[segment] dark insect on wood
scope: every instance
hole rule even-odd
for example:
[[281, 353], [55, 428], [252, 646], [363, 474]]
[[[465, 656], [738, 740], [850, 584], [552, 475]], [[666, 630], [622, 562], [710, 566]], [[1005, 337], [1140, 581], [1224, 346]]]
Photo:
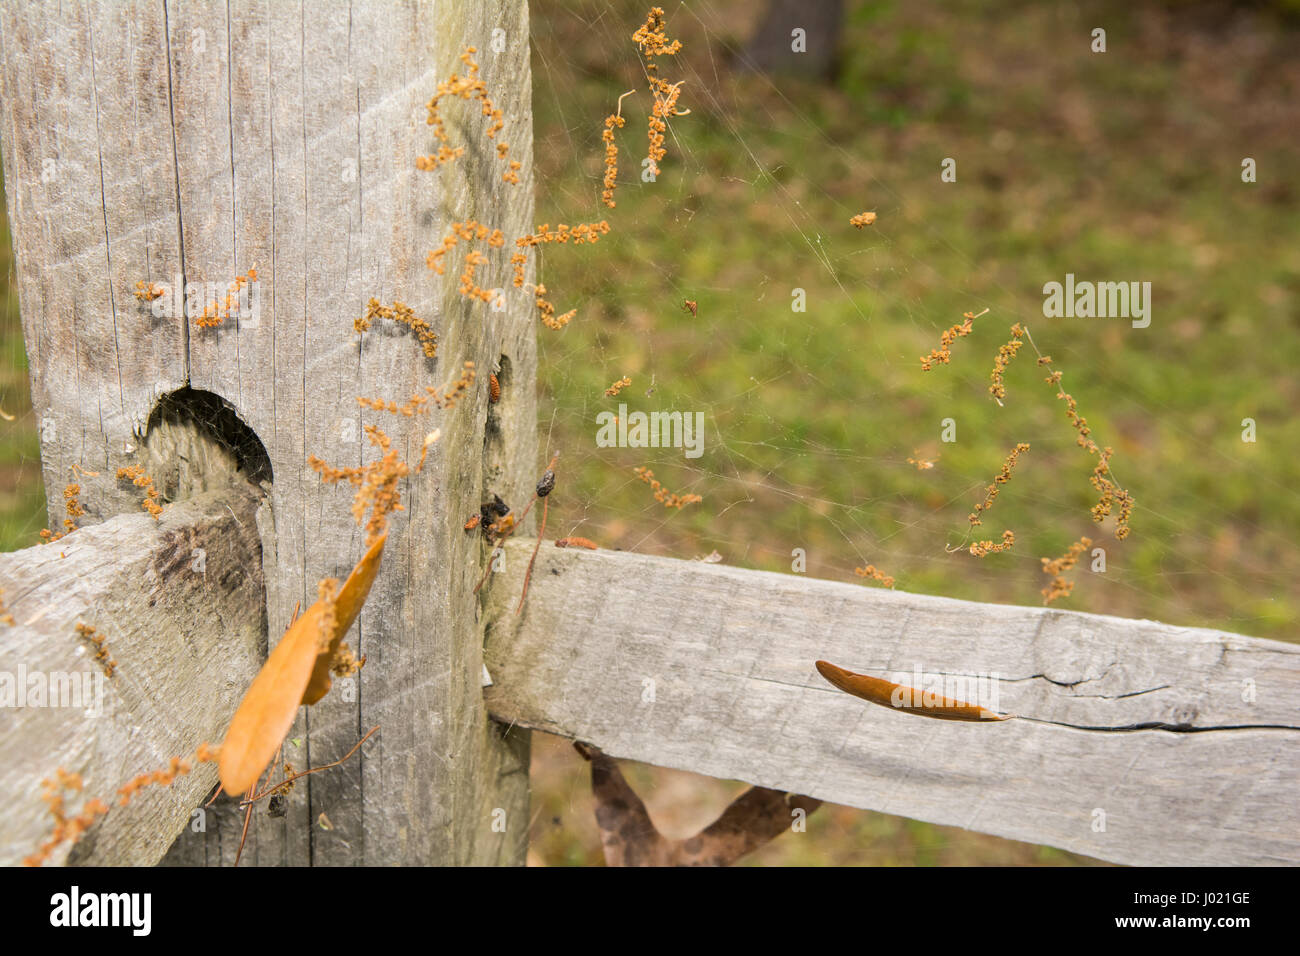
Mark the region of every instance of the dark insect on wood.
[[556, 479], [554, 471], [548, 467], [537, 483], [536, 488], [536, 493], [537, 497], [542, 498], [546, 497], [554, 488]]
[[[504, 517], [510, 513], [511, 509], [498, 495], [494, 494], [491, 501], [482, 505], [480, 511], [480, 522], [485, 528], [500, 518]], [[465, 529], [469, 529], [468, 523]]]

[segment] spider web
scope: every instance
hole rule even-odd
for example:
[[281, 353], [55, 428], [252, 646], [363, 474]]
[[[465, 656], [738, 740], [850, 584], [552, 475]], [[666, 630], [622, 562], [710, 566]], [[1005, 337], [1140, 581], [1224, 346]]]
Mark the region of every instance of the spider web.
[[[714, 25], [731, 21], [734, 5], [694, 3], [668, 8], [669, 36], [687, 39], [681, 56], [660, 58], [660, 75], [685, 81], [682, 103], [693, 112], [670, 123], [669, 152], [656, 183], [637, 181], [645, 134], [628, 100], [620, 144], [619, 207], [599, 207], [600, 116], [566, 103], [593, 69], [535, 30], [535, 99], [540, 117], [552, 112], [557, 122], [539, 129], [539, 220], [608, 218], [615, 234], [603, 246], [548, 249], [541, 274], [558, 299], [580, 309], [573, 328], [558, 335], [543, 333], [541, 434], [567, 474], [604, 478], [564, 489], [564, 530], [630, 550], [665, 550], [683, 557], [718, 549], [728, 562], [787, 570], [800, 535], [772, 534], [768, 512], [802, 510], [835, 556], [809, 554], [810, 574], [843, 578], [855, 563], [894, 567], [946, 581], [964, 596], [1034, 603], [1043, 583], [1038, 564], [1084, 533], [1108, 550], [1105, 577], [1085, 572], [1071, 607], [1188, 619], [1166, 596], [1196, 590], [1204, 577], [1264, 595], [1282, 582], [1238, 577], [1202, 557], [1215, 549], [1213, 517], [1223, 504], [1210, 489], [1188, 488], [1174, 511], [1138, 480], [1134, 538], [1127, 544], [1113, 540], [1113, 521], [1097, 527], [1086, 512], [1096, 495], [1086, 479], [1095, 461], [1078, 448], [1060, 402], [1028, 347], [1010, 367], [1008, 408], [982, 411], [977, 435], [963, 434], [969, 406], [992, 404], [986, 388], [993, 357], [1014, 322], [1029, 326], [1035, 345], [1051, 355], [1101, 445], [1113, 445], [1116, 476], [1134, 482], [1159, 461], [1123, 428], [1126, 421], [1156, 423], [1176, 441], [1203, 441], [1161, 390], [1179, 368], [1161, 364], [1156, 334], [1145, 337], [1122, 320], [1044, 319], [1040, 297], [982, 270], [984, 266], [948, 237], [944, 224], [913, 212], [905, 187], [879, 176], [809, 112], [816, 89], [752, 73], [744, 81], [758, 90], [740, 98], [722, 52], [743, 64], [744, 54]], [[699, 280], [690, 260], [701, 257], [696, 220], [704, 183], [729, 185], [729, 216], [759, 204], [771, 212], [773, 237], [764, 260], [729, 283], [724, 272]], [[596, 415], [627, 399], [629, 409], [703, 411], [708, 426], [706, 453], [694, 462], [662, 449], [596, 449]], [[966, 515], [1017, 440], [1032, 446], [979, 534], [993, 537], [1004, 526], [1037, 533], [1011, 555], [982, 561], [946, 549], [967, 539]], [[622, 51], [621, 60], [637, 65], [623, 8], [589, 4], [580, 11], [544, 9], [548, 20], [580, 19], [590, 49]], [[1203, 449], [1212, 467], [1295, 509], [1295, 491], [1252, 470], [1248, 461], [1216, 445]], [[751, 335], [763, 343], [753, 354], [753, 375], [715, 381], [689, 367], [712, 364], [710, 352]], [[964, 311], [989, 308], [975, 335], [954, 344], [952, 364], [922, 373], [917, 360]], [[673, 491], [702, 493], [707, 520], [663, 509], [630, 472], [637, 464], [649, 464]], [[800, 355], [821, 323], [860, 367], [854, 380], [841, 380]], [[1098, 360], [1095, 339], [1104, 333], [1147, 358], [1159, 375], [1136, 381], [1123, 368]], [[1178, 555], [1177, 569], [1137, 568], [1124, 554], [1154, 529]], [[801, 157], [822, 150], [854, 171], [852, 189], [799, 176]], [[879, 442], [835, 442], [836, 420], [849, 407], [852, 415], [884, 418]], [[793, 380], [826, 405], [792, 423], [770, 396]], [[1270, 549], [1294, 550], [1280, 527], [1237, 515], [1233, 524]], [[902, 410], [920, 401], [958, 424], [957, 448], [939, 441], [940, 419], [917, 420]], [[906, 256], [897, 237], [918, 232], [951, 266]], [[813, 309], [836, 309], [834, 322], [790, 311], [790, 289], [807, 288]], [[853, 495], [833, 495], [803, 475], [851, 475]], [[1218, 624], [1250, 632], [1259, 619], [1234, 607], [1215, 615]], [[635, 364], [634, 384], [615, 400], [588, 384], [613, 382]], [[864, 208], [881, 210], [877, 224], [860, 233], [846, 222]], [[728, 142], [735, 159], [721, 176], [714, 167], [719, 139]], [[1066, 261], [1037, 284], [1076, 271]], [[681, 313], [686, 299], [699, 301], [698, 319]], [[907, 458], [936, 461], [934, 470], [917, 471]], [[784, 350], [776, 372], [768, 359], [773, 349]], [[629, 272], [638, 277], [626, 293], [619, 286]], [[699, 127], [710, 129], [705, 147], [697, 146]], [[638, 106], [648, 103], [642, 71]], [[771, 140], [785, 140], [791, 148], [774, 152]]]
[[[538, 222], [609, 220], [613, 232], [596, 247], [548, 247], [539, 272], [561, 308], [579, 307], [578, 318], [560, 334], [539, 330], [542, 447], [562, 455], [548, 536], [583, 534], [603, 546], [690, 558], [715, 553], [728, 564], [790, 572], [795, 548], [805, 551], [810, 576], [854, 581], [853, 568], [874, 563], [906, 590], [986, 601], [1036, 605], [1047, 582], [1040, 565], [1086, 534], [1106, 554], [1103, 572], [1086, 553], [1071, 575], [1076, 591], [1056, 606], [1290, 639], [1294, 623], [1295, 527], [1300, 515], [1287, 449], [1297, 437], [1282, 406], [1296, 397], [1294, 328], [1237, 287], [1195, 298], [1210, 283], [1173, 238], [1193, 237], [1198, 258], [1215, 248], [1200, 219], [1157, 199], [1113, 225], [1121, 197], [1074, 204], [1098, 234], [1122, 227], [1166, 239], [1128, 263], [1125, 241], [1099, 253], [1073, 228], [1046, 219], [1042, 195], [1085, 193], [1098, 175], [1079, 162], [1026, 170], [1008, 152], [1006, 134], [939, 106], [909, 156], [909, 130], [875, 129], [851, 112], [895, 89], [848, 96], [812, 82], [743, 70], [757, 6], [702, 0], [666, 6], [668, 36], [685, 44], [678, 56], [658, 58], [659, 76], [684, 85], [658, 178], [644, 183], [646, 73], [629, 38], [645, 9], [626, 3], [536, 4], [533, 10]], [[1041, 286], [1070, 272], [1092, 281], [1154, 280], [1153, 326], [1136, 330], [1127, 319], [1046, 319]], [[624, 402], [630, 410], [703, 412], [707, 433], [703, 457], [691, 460], [675, 449], [597, 448], [597, 415]], [[1092, 467], [1034, 353], [1050, 354], [1100, 446], [1114, 446], [1113, 476], [1138, 499], [1129, 539], [1116, 541], [1114, 519], [1093, 523]], [[1219, 185], [1196, 183], [1208, 208], [1243, 216], [1250, 200], [1238, 187], [1239, 157], [1269, 148], [1254, 136], [1270, 108], [1215, 101], [1211, 110], [1236, 131]], [[1214, 150], [1207, 128], [1195, 127], [1139, 140], [1171, 198], [1186, 155]], [[1281, 405], [1238, 380], [1187, 382], [1188, 367], [1218, 367], [1210, 354], [1223, 342], [1285, 396]], [[616, 209], [600, 206], [601, 123], [624, 91], [635, 89], [623, 102]], [[844, 41], [850, 59], [874, 57], [876, 43], [898, 49], [862, 4], [850, 12]], [[975, 535], [966, 520], [1009, 451], [1021, 440], [1032, 445]], [[1033, 340], [1010, 365], [1003, 408], [987, 392], [993, 358], [1019, 321]], [[923, 373], [919, 360], [965, 312], [987, 310], [953, 346], [951, 363]], [[666, 510], [632, 472], [648, 465], [672, 492], [702, 494], [702, 504]], [[1063, 246], [1017, 268], [1013, 241], [981, 238], [1001, 222], [1023, 238]], [[1044, 144], [1081, 138], [1094, 148], [1079, 107], [1064, 91], [1065, 130], [1048, 130]], [[975, 559], [962, 546], [1006, 529], [1017, 533], [1012, 552]], [[1258, 229], [1224, 256], [1268, 249], [1280, 226], [1248, 216]], [[693, 804], [680, 777], [646, 770], [640, 784]], [[892, 81], [912, 90], [945, 83], [918, 61]], [[1275, 433], [1261, 446], [1239, 438], [1244, 418], [1270, 419]], [[1102, 109], [1104, 83], [1086, 78], [1087, 43], [1071, 76]], [[957, 33], [934, 14], [899, 17], [901, 28]], [[557, 788], [583, 805], [583, 770]], [[958, 183], [940, 183], [940, 160], [958, 156]], [[681, 833], [708, 822], [708, 811], [688, 811]], [[614, 399], [603, 388], [625, 374], [634, 384]], [[879, 219], [859, 232], [848, 219], [868, 209]], [[793, 289], [806, 290], [807, 312], [791, 311]], [[955, 420], [957, 441], [941, 441], [941, 421]], [[850, 61], [840, 72], [874, 77], [872, 69]], [[1187, 107], [1221, 92], [1189, 91]], [[1294, 267], [1270, 251], [1278, 274]], [[1089, 35], [1078, 18], [1060, 28]], [[1070, 205], [1050, 214], [1068, 223]], [[1216, 308], [1240, 313], [1215, 322]], [[1022, 196], [1039, 208], [1017, 212]], [[971, 220], [992, 211], [987, 228]]]

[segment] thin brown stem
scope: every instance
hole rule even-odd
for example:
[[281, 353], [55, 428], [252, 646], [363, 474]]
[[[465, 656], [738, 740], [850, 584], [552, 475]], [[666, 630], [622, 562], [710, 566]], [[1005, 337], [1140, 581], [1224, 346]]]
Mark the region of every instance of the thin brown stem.
[[273, 794], [285, 786], [305, 776], [323, 771], [340, 765], [346, 761], [380, 728], [378, 724], [369, 730], [354, 746], [347, 754], [337, 760], [330, 763], [293, 774], [275, 786], [246, 800], [244, 805], [251, 807], [253, 803]]
[[520, 613], [527, 593], [532, 571], [544, 534], [547, 519], [549, 498], [543, 499], [543, 513], [536, 544], [528, 565], [520, 598], [516, 610], [516, 616]]

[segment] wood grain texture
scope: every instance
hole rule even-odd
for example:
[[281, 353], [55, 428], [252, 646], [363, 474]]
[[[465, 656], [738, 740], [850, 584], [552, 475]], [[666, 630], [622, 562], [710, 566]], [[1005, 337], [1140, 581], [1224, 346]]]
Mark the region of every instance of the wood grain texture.
[[[442, 428], [424, 471], [406, 482], [379, 578], [349, 643], [369, 659], [350, 695], [338, 689], [297, 719], [285, 756], [298, 768], [337, 760], [375, 723], [383, 729], [346, 765], [298, 784], [283, 817], [256, 814], [244, 860], [261, 864], [522, 863], [527, 831], [527, 734], [506, 735], [487, 719], [480, 692], [482, 633], [471, 592], [484, 557], [480, 540], [460, 529], [489, 490], [517, 502], [536, 478], [534, 309], [531, 296], [510, 286], [509, 250], [491, 250], [479, 283], [507, 289], [503, 312], [456, 292], [463, 247], [443, 278], [423, 264], [453, 221], [475, 218], [514, 237], [532, 230], [531, 89], [526, 5], [451, 0], [297, 5], [239, 0], [190, 3], [51, 2], [0, 7], [0, 131], [18, 269], [19, 299], [33, 372], [33, 400], [43, 421], [42, 456], [47, 487], [61, 488], [73, 463], [109, 470], [135, 461], [139, 433], [159, 395], [185, 383], [225, 398], [264, 443], [274, 472], [271, 508], [262, 525], [269, 634], [278, 640], [298, 603], [311, 604], [320, 578], [344, 574], [364, 550], [347, 487], [324, 487], [305, 462], [312, 453], [339, 467], [373, 459], [361, 426], [380, 420], [407, 461], [417, 461], [426, 432]], [[436, 174], [416, 171], [415, 156], [434, 150], [424, 105], [470, 44], [506, 125], [500, 136], [523, 165], [519, 185], [507, 185], [478, 107], [457, 100], [444, 109], [450, 134], [466, 155]], [[130, 295], [136, 280], [227, 283], [256, 266], [259, 315], [206, 330], [189, 321], [156, 319]], [[468, 360], [477, 363], [480, 382], [453, 411], [410, 420], [361, 411], [357, 395], [403, 402], [424, 385], [445, 386]], [[410, 332], [381, 322], [361, 337], [351, 327], [371, 297], [408, 303], [440, 336], [438, 358], [425, 359]], [[221, 827], [182, 840], [169, 862], [229, 861], [234, 848]], [[86, 503], [92, 521], [139, 507], [135, 496], [112, 489]], [[504, 356], [502, 401], [488, 407], [486, 375]], [[495, 809], [505, 810], [506, 831], [492, 829]]]
[[[1300, 646], [1202, 629], [1041, 608], [990, 605], [637, 554], [541, 547], [523, 614], [513, 615], [532, 542], [514, 541], [489, 587], [488, 705], [497, 720], [589, 741], [611, 755], [1060, 848], [1130, 865], [1300, 863]], [[813, 669], [817, 658], [881, 678], [901, 674], [998, 675], [999, 708], [1022, 717], [983, 725], [924, 720], [864, 702], [831, 687]]]
[[[86, 797], [101, 797], [112, 809], [74, 850], [74, 862], [108, 865], [151, 865], [160, 859], [216, 783], [215, 767], [203, 764], [168, 788], [147, 788], [125, 808], [116, 807], [116, 789], [138, 773], [166, 768], [170, 758], [190, 755], [200, 741], [217, 743], [264, 654], [265, 628], [259, 540], [255, 517], [259, 499], [251, 490], [232, 487], [174, 505], [157, 521], [143, 513], [123, 515], [77, 531], [59, 541], [0, 556], [0, 584], [16, 626], [0, 625], [0, 683], [11, 677], [19, 687], [56, 686], [62, 675], [72, 675], [89, 694], [54, 692], [45, 705], [0, 708], [0, 781], [0, 865], [18, 864], [52, 833], [52, 821], [41, 798], [41, 780], [60, 768], [82, 775]], [[107, 678], [74, 628], [80, 621], [99, 630], [117, 669]], [[64, 844], [51, 861], [64, 862], [70, 848]]]

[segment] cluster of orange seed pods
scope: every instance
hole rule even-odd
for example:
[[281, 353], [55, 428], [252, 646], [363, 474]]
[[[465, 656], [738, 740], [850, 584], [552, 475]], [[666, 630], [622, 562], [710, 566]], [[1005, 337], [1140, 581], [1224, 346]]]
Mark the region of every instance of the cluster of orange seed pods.
[[116, 474], [117, 480], [128, 480], [145, 492], [145, 497], [140, 506], [157, 520], [161, 519], [162, 509], [159, 503], [160, 495], [154, 484], [153, 478], [145, 472], [141, 466], [135, 465], [119, 468]]
[[963, 314], [964, 319], [963, 323], [952, 326], [941, 335], [941, 349], [932, 350], [928, 356], [921, 357], [921, 367], [923, 371], [930, 371], [933, 367], [934, 363], [949, 364], [951, 355], [950, 347], [957, 338], [969, 335], [973, 330], [973, 320], [988, 312], [988, 308], [979, 313], [967, 312]]
[[668, 491], [654, 476], [654, 472], [643, 466], [634, 468], [634, 472], [640, 480], [651, 486], [655, 500], [662, 504], [667, 508], [675, 508], [679, 510], [686, 505], [703, 501], [702, 496], [694, 494], [679, 495]]
[[854, 572], [857, 576], [868, 579], [879, 581], [884, 587], [893, 589], [895, 582], [895, 577], [886, 574], [872, 564], [868, 564], [862, 568], [854, 568]]
[[[477, 48], [470, 46], [459, 56], [467, 71], [463, 74], [456, 73], [438, 85], [434, 95], [427, 104], [427, 124], [433, 127], [433, 134], [440, 144], [435, 154], [417, 157], [415, 166], [422, 171], [432, 171], [464, 154], [464, 146], [452, 148], [440, 110], [441, 101], [450, 96], [468, 101], [479, 100], [483, 114], [492, 120], [486, 132], [487, 139], [494, 139], [504, 127], [503, 112], [492, 103], [485, 83], [478, 77], [480, 66], [474, 59]], [[522, 166], [518, 161], [510, 160], [502, 179], [516, 185], [519, 181], [518, 172]], [[502, 160], [508, 155], [509, 147], [505, 142], [496, 142], [496, 152]]]
[[98, 633], [96, 629], [84, 623], [79, 622], [76, 626], [76, 630], [79, 636], [88, 641], [95, 650], [94, 658], [104, 672], [105, 676], [110, 678], [114, 676], [117, 665], [108, 652], [105, 638]]
[[75, 518], [84, 517], [86, 513], [80, 503], [81, 485], [74, 483], [69, 483], [64, 490], [66, 516], [63, 523], [65, 530], [56, 534], [49, 529], [43, 529], [39, 535], [45, 543], [56, 541], [64, 537], [77, 527]]
[[687, 115], [688, 111], [681, 111], [676, 108], [683, 80], [673, 85], [659, 77], [655, 57], [675, 55], [683, 46], [679, 40], [669, 41], [665, 32], [664, 11], [659, 7], [652, 7], [645, 22], [631, 37], [644, 56], [646, 73], [653, 98], [653, 104], [648, 124], [648, 158], [650, 162], [648, 169], [651, 175], [657, 176], [659, 172], [658, 162], [667, 154], [664, 145], [667, 119], [674, 116]]

